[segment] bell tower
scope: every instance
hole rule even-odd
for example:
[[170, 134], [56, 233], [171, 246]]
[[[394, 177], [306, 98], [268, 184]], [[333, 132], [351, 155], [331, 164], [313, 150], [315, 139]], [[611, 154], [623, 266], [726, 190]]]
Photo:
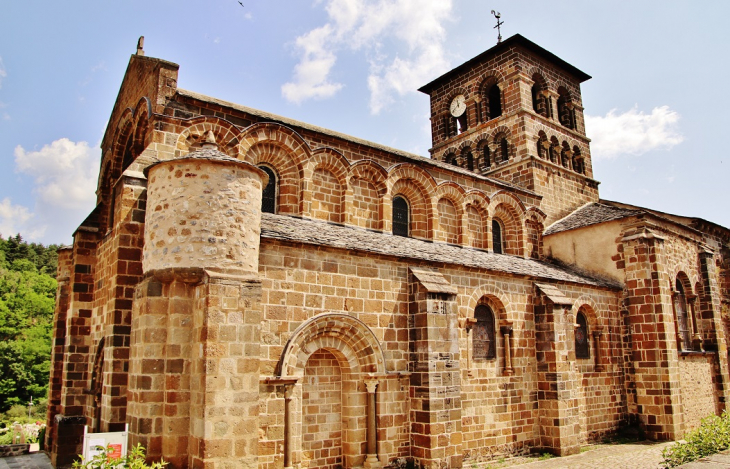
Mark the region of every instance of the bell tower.
[[467, 169], [481, 175], [502, 180], [533, 191], [543, 196], [541, 208], [548, 216], [547, 224], [561, 218], [585, 203], [598, 201], [598, 182], [593, 177], [589, 143], [585, 130], [580, 84], [592, 77], [520, 35], [515, 35], [432, 81], [418, 90], [430, 96], [432, 136], [431, 157], [437, 160]]

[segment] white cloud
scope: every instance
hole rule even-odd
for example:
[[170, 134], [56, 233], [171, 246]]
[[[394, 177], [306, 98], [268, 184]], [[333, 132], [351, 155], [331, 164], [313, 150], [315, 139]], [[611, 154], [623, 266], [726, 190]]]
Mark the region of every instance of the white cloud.
[[252, 20], [253, 19], [253, 15], [250, 13], [246, 13], [245, 15], [244, 13], [244, 18], [248, 20]]
[[98, 173], [99, 152], [92, 150], [86, 142], [73, 142], [66, 138], [62, 138], [42, 147], [39, 151], [27, 151], [20, 146], [16, 147], [14, 153], [15, 157], [16, 169], [20, 172], [34, 177], [35, 183], [34, 191], [42, 202], [50, 206], [69, 210], [87, 209], [94, 204], [96, 198], [94, 193], [96, 188]]
[[[452, 8], [452, 0], [327, 0], [325, 8], [330, 20], [324, 25], [298, 37], [295, 42], [300, 57], [291, 81], [282, 86], [282, 94], [289, 101], [299, 103], [308, 99], [319, 99], [331, 97], [344, 86], [332, 80], [330, 75], [337, 61], [337, 55], [341, 50], [363, 51], [367, 54], [370, 67], [368, 82], [371, 112], [377, 114], [392, 102], [394, 94], [402, 95], [414, 91], [427, 80], [448, 67], [444, 46], [446, 32], [442, 24], [449, 19]], [[394, 54], [384, 53], [383, 41], [391, 42], [397, 50]]]
[[0, 89], [2, 86], [2, 79], [6, 78], [7, 76], [7, 72], [4, 65], [2, 58], [1, 56], [0, 58]]
[[13, 205], [10, 199], [6, 197], [0, 201], [0, 234], [5, 238], [20, 233], [27, 239], [34, 240], [43, 235], [44, 229], [34, 229], [29, 226], [29, 222], [31, 222], [34, 216], [28, 208], [20, 205]]
[[605, 116], [592, 116], [586, 115], [586, 128], [588, 137], [592, 138], [591, 151], [593, 159], [608, 159], [623, 155], [629, 155], [638, 156], [653, 150], [668, 150], [682, 142], [684, 138], [678, 128], [679, 114], [665, 106], [654, 108], [650, 114], [646, 114], [636, 106], [629, 111], [619, 114], [613, 109]]

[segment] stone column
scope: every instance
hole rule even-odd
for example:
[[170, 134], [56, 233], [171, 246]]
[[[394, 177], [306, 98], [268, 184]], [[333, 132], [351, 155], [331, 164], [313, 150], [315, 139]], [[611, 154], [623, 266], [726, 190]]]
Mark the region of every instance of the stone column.
[[284, 423], [285, 427], [284, 432], [284, 465], [285, 469], [293, 468], [292, 459], [293, 461], [293, 411], [294, 413], [293, 404], [293, 395], [296, 383], [286, 384], [284, 393], [285, 399], [285, 404]]
[[603, 332], [602, 328], [598, 327], [595, 327], [592, 333], [594, 340], [594, 348], [595, 362], [594, 369], [596, 372], [600, 372], [604, 371], [604, 367], [601, 361], [601, 339]]
[[504, 340], [504, 361], [505, 359], [504, 373], [506, 376], [510, 376], [514, 374], [514, 369], [512, 366], [512, 351], [511, 336], [513, 332], [513, 328], [511, 323], [506, 323], [500, 326], [500, 331], [503, 336]]
[[373, 378], [364, 380], [368, 395], [367, 404], [367, 457], [364, 463], [364, 467], [367, 468], [379, 467], [379, 462], [377, 454], [377, 428], [376, 421], [377, 417], [376, 412], [376, 389], [380, 380]]

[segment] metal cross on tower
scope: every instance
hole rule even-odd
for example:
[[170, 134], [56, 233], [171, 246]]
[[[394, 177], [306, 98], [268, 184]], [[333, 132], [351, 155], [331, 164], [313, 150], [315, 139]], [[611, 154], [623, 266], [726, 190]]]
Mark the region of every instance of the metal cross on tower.
[[491, 14], [493, 14], [497, 20], [497, 24], [494, 28], [498, 29], [498, 44], [501, 43], [502, 38], [501, 33], [501, 25], [505, 22], [501, 21], [500, 22], [501, 14], [501, 13], [494, 10], [491, 10]]

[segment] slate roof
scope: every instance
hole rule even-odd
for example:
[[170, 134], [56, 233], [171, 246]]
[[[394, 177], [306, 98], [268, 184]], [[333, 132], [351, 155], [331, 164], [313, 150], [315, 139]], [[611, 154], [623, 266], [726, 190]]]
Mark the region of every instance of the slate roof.
[[576, 283], [609, 288], [621, 288], [620, 284], [612, 280], [589, 277], [564, 267], [545, 262], [508, 255], [496, 254], [481, 250], [431, 242], [346, 226], [288, 216], [263, 213], [262, 218], [261, 238], [271, 239], [364, 252], [437, 263], [442, 263], [555, 281]]
[[601, 223], [646, 213], [643, 211], [623, 208], [597, 203], [592, 203], [581, 207], [562, 219], [554, 223], [545, 230], [544, 236]]

